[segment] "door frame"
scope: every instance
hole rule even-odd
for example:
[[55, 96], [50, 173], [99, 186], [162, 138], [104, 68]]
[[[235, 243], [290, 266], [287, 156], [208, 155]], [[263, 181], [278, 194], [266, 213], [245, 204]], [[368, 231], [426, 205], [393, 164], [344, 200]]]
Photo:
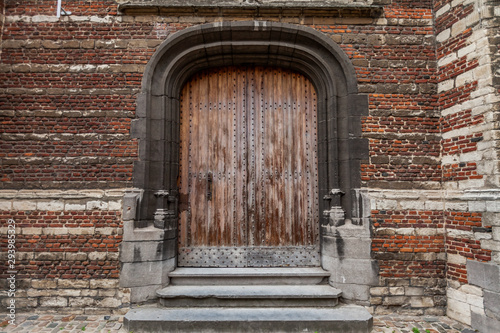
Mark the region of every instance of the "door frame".
[[[177, 187], [179, 156], [179, 95], [184, 84], [195, 72], [212, 67], [245, 65], [285, 67], [305, 75], [315, 86], [318, 99], [318, 167], [321, 256], [328, 256], [325, 237], [336, 237], [335, 227], [344, 224], [367, 227], [369, 214], [361, 196], [361, 162], [368, 160], [368, 140], [362, 137], [361, 118], [368, 115], [368, 96], [359, 94], [355, 69], [346, 53], [326, 35], [308, 27], [283, 23], [261, 21], [221, 22], [191, 27], [169, 36], [159, 47], [147, 65], [143, 78], [141, 91], [137, 99], [136, 119], [131, 123], [131, 136], [139, 141], [139, 160], [134, 163], [133, 183], [135, 188], [124, 196], [124, 239], [121, 252], [132, 251], [143, 254], [130, 256], [122, 255], [122, 261], [121, 282], [122, 286], [168, 285], [168, 272], [176, 268], [176, 260], [178, 196]], [[137, 283], [134, 273], [146, 266], [156, 273]], [[157, 242], [156, 252], [146, 250], [155, 247], [147, 242]]]

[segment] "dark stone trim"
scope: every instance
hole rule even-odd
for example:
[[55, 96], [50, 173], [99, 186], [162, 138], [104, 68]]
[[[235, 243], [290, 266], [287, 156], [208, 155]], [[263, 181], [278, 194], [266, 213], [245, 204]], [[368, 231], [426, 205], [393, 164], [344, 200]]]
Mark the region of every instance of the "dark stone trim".
[[274, 1], [265, 3], [228, 1], [226, 2], [215, 2], [194, 0], [182, 1], [167, 1], [163, 0], [147, 1], [134, 0], [118, 5], [118, 11], [126, 15], [151, 15], [174, 16], [254, 16], [262, 17], [279, 16], [291, 17], [310, 16], [345, 17], [377, 17], [381, 16], [384, 6], [392, 3], [392, 0], [375, 0], [371, 3], [351, 2], [345, 3], [334, 1]]

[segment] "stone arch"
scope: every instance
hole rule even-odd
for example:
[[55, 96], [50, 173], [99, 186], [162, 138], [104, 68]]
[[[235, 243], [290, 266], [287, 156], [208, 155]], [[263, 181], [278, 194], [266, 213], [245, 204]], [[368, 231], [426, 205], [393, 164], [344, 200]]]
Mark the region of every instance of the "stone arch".
[[[281, 23], [252, 21], [248, 22], [228, 22], [209, 24], [188, 28], [171, 36], [161, 44], [147, 66], [142, 84], [142, 91], [138, 100], [137, 119], [133, 125], [132, 135], [139, 139], [140, 160], [134, 165], [134, 186], [144, 190], [137, 218], [138, 224], [144, 226], [153, 221], [158, 209], [173, 210], [176, 192], [179, 136], [178, 130], [179, 116], [178, 96], [183, 85], [194, 73], [211, 67], [241, 65], [247, 64], [288, 68], [306, 75], [314, 84], [318, 93], [318, 106], [319, 136], [318, 140], [320, 179], [320, 198], [331, 197], [332, 203], [322, 199], [320, 211], [327, 210], [329, 206], [342, 206], [347, 218], [355, 220], [361, 216], [354, 211], [352, 189], [361, 187], [359, 160], [367, 157], [368, 147], [366, 141], [361, 138], [361, 116], [367, 113], [367, 98], [363, 95], [358, 95], [355, 71], [351, 61], [339, 46], [326, 36], [310, 28]], [[334, 188], [346, 194], [340, 195], [330, 194]], [[170, 197], [163, 197], [161, 191], [169, 191]]]
[[[176, 268], [177, 223], [178, 199], [177, 187], [179, 156], [179, 96], [184, 83], [196, 72], [213, 67], [247, 65], [280, 67], [299, 72], [309, 78], [316, 88], [318, 99], [318, 147], [319, 199], [322, 266], [333, 273], [349, 255], [343, 248], [343, 232], [339, 226], [355, 226], [357, 230], [347, 229], [347, 235], [361, 235], [369, 241], [368, 211], [363, 212], [362, 200], [360, 161], [368, 159], [368, 141], [361, 137], [361, 117], [368, 114], [368, 96], [358, 94], [355, 69], [344, 51], [328, 37], [311, 28], [283, 23], [250, 21], [213, 23], [192, 27], [171, 35], [160, 45], [148, 64], [142, 82], [142, 93], [138, 96], [136, 118], [132, 124], [131, 136], [139, 140], [139, 159], [134, 166], [134, 185], [137, 189], [124, 196], [124, 238], [121, 251], [122, 270], [120, 279], [122, 287], [132, 287], [132, 302], [154, 297], [154, 286], [159, 287], [168, 283], [168, 272]], [[354, 283], [339, 275], [331, 277], [331, 283]], [[369, 247], [362, 256], [363, 260], [370, 259]], [[345, 261], [345, 270], [352, 268], [352, 262]], [[365, 261], [369, 270], [372, 261]], [[366, 266], [360, 266], [363, 272]]]

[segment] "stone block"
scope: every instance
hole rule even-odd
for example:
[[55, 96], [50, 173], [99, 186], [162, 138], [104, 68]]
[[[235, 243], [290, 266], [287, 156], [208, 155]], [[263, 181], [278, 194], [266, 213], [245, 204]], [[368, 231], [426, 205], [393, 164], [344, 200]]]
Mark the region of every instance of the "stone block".
[[340, 236], [336, 237], [324, 236], [322, 246], [322, 253], [324, 253], [328, 256], [339, 258], [360, 259], [370, 259], [371, 255], [371, 238], [358, 238], [342, 237]]
[[364, 285], [345, 283], [338, 283], [334, 284], [330, 284], [335, 287], [342, 290], [342, 297], [347, 300], [360, 301], [368, 301], [370, 297], [369, 292], [370, 294], [370, 286]]
[[448, 301], [447, 314], [450, 318], [451, 318], [463, 323], [470, 325], [471, 323], [471, 314], [470, 305], [468, 304], [451, 299]]
[[113, 297], [109, 297], [101, 300], [97, 301], [97, 306], [103, 308], [118, 308], [121, 304], [121, 300], [117, 299]]
[[119, 281], [116, 279], [91, 279], [90, 282], [89, 287], [92, 289], [115, 289], [119, 287]]
[[417, 277], [415, 278], [411, 278], [410, 285], [416, 287], [433, 287], [437, 286], [437, 279], [435, 278], [421, 278]]
[[156, 291], [162, 288], [162, 286], [160, 285], [147, 285], [149, 286], [136, 287], [130, 288], [130, 302], [134, 303], [138, 303], [143, 302], [152, 301], [157, 299]]
[[404, 296], [386, 296], [383, 301], [383, 305], [390, 306], [402, 306], [408, 303], [408, 297]]
[[69, 307], [79, 308], [83, 308], [88, 307], [95, 306], [96, 302], [96, 300], [94, 298], [90, 297], [71, 297], [73, 298], [69, 298]]
[[38, 201], [37, 204], [37, 210], [44, 211], [63, 211], [64, 209], [64, 203], [65, 202], [61, 201], [51, 200], [53, 201]]
[[463, 85], [474, 81], [474, 78], [473, 71], [470, 71], [466, 72], [457, 76], [455, 82], [456, 87], [459, 87]]
[[467, 284], [460, 286], [459, 290], [467, 294], [481, 296], [483, 296], [483, 291], [481, 288]]
[[472, 306], [479, 308], [484, 308], [483, 302], [483, 298], [482, 296], [472, 295], [466, 295], [467, 297], [466, 302]]
[[68, 303], [68, 299], [63, 297], [41, 297], [40, 300], [40, 306], [43, 307], [56, 307], [60, 308], [67, 307]]
[[124, 241], [160, 241], [164, 240], [165, 236], [165, 231], [161, 229], [156, 228], [153, 226], [142, 228], [134, 228], [134, 221], [124, 221], [123, 233], [123, 237]]
[[72, 261], [84, 261], [88, 259], [88, 254], [86, 253], [65, 253], [65, 260]]
[[12, 208], [15, 210], [24, 211], [29, 210], [27, 211], [32, 211], [36, 210], [37, 206], [36, 202], [34, 201], [28, 201], [25, 200], [21, 201], [14, 201], [12, 205]]
[[448, 254], [447, 257], [447, 261], [452, 264], [463, 265], [465, 265], [467, 261], [467, 258], [462, 256], [458, 254]]
[[438, 66], [441, 67], [445, 66], [458, 59], [456, 53], [450, 53], [450, 54], [438, 60]]
[[88, 254], [88, 259], [91, 260], [95, 261], [106, 260], [106, 259], [108, 255], [106, 252], [91, 252], [89, 253]]
[[177, 239], [169, 239], [171, 240], [159, 241], [125, 242], [121, 243], [120, 260], [122, 262], [133, 262], [156, 261], [167, 259], [175, 257]]
[[484, 293], [484, 310], [486, 314], [488, 317], [493, 318], [497, 320], [500, 320], [500, 293], [488, 291], [489, 290], [485, 290]]
[[415, 287], [405, 287], [405, 295], [408, 296], [421, 296], [424, 294], [424, 290], [423, 288]]
[[471, 326], [479, 332], [483, 332], [487, 333], [492, 332], [497, 332], [499, 327], [500, 327], [500, 320], [491, 317], [487, 317], [486, 315], [474, 312], [472, 312], [471, 317]]
[[323, 267], [331, 273], [330, 280], [333, 283], [344, 283], [374, 286], [378, 284], [378, 265], [375, 260], [365, 259], [344, 259], [325, 256], [327, 255], [322, 255], [322, 259]]
[[370, 294], [374, 296], [384, 296], [389, 295], [389, 288], [387, 287], [374, 287], [370, 288]]
[[466, 29], [466, 20], [461, 20], [452, 25], [451, 30], [451, 37], [455, 37]]
[[146, 285], [161, 285], [164, 281], [168, 281], [168, 271], [164, 272], [164, 264], [167, 264], [166, 261], [149, 261], [151, 262], [129, 263], [123, 263], [122, 265], [120, 277], [120, 287], [138, 287]]
[[89, 288], [89, 280], [82, 280], [64, 279], [60, 279], [57, 281], [58, 287], [59, 288], [67, 288], [76, 289]]
[[405, 295], [405, 288], [403, 287], [390, 287], [389, 290], [389, 295]]
[[484, 249], [494, 251], [500, 251], [500, 241], [498, 241], [490, 239], [485, 239], [487, 240], [481, 240], [481, 248]]
[[57, 292], [57, 296], [68, 297], [77, 297], [81, 296], [81, 290], [77, 289], [58, 289]]
[[416, 308], [425, 308], [434, 307], [434, 301], [432, 297], [422, 296], [414, 296], [410, 298], [410, 303], [411, 307]]
[[31, 283], [32, 288], [39, 289], [53, 289], [57, 288], [57, 280], [47, 280], [43, 279], [45, 280], [32, 280]]

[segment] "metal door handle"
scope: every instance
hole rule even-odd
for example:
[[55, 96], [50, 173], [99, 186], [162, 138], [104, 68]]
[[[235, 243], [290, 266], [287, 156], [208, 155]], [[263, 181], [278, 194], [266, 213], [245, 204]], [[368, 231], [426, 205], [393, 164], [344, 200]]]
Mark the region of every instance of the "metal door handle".
[[207, 200], [210, 201], [211, 201], [212, 197], [212, 191], [213, 177], [211, 172], [209, 172], [207, 176]]

